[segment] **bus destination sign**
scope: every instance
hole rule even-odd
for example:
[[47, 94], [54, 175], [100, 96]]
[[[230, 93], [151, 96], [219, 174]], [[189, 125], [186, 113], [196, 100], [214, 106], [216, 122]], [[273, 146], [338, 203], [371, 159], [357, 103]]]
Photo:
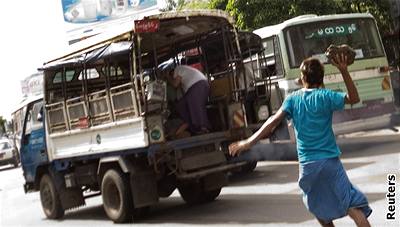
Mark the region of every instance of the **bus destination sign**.
[[356, 24], [352, 23], [354, 24], [348, 24], [332, 26], [328, 26], [320, 28], [315, 29], [311, 34], [306, 34], [305, 39], [320, 38], [322, 38], [332, 36], [343, 36], [351, 34], [357, 31], [357, 29]]

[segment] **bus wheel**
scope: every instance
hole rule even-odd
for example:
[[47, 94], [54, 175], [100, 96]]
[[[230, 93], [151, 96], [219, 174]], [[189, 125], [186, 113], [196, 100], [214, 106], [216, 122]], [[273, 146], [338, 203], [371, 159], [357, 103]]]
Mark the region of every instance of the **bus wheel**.
[[105, 174], [102, 181], [101, 185], [101, 189], [104, 209], [108, 217], [115, 223], [122, 223], [130, 221], [132, 217], [131, 210], [132, 212], [132, 200], [130, 191], [129, 182], [122, 174], [121, 172], [114, 169], [109, 169]]
[[60, 200], [59, 195], [52, 179], [49, 175], [45, 174], [41, 179], [40, 184], [40, 197], [43, 210], [48, 219], [59, 219], [63, 217], [64, 215], [64, 210], [62, 207]]

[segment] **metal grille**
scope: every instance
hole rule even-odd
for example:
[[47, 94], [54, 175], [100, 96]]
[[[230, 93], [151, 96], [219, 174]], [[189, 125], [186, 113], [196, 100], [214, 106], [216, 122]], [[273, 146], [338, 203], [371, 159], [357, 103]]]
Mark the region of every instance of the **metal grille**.
[[73, 98], [66, 101], [67, 105], [68, 114], [69, 120], [69, 122], [71, 129], [74, 129], [79, 127], [79, 119], [87, 117], [87, 113], [85, 104], [84, 99], [83, 97], [76, 97], [78, 98]]
[[62, 102], [58, 102], [60, 103], [57, 103], [49, 105], [46, 107], [48, 111], [47, 112], [48, 118], [49, 120], [50, 132], [57, 132], [64, 131], [67, 129], [67, 125], [65, 119], [66, 119], [64, 109], [64, 103]]
[[89, 106], [92, 125], [97, 125], [109, 122], [111, 122], [112, 118], [110, 111], [110, 107], [109, 104], [106, 90], [103, 90], [98, 92], [90, 94], [89, 99]]

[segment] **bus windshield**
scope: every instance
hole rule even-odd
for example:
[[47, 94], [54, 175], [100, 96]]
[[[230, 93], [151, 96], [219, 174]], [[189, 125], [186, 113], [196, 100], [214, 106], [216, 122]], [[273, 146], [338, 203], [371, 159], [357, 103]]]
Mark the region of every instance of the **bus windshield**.
[[288, 50], [289, 60], [291, 69], [299, 66], [303, 59], [310, 57], [315, 57], [319, 59], [324, 63], [327, 63], [327, 59], [324, 53], [328, 46], [332, 44], [336, 45], [347, 44], [355, 50], [356, 54], [356, 59], [364, 59], [384, 56], [383, 49], [374, 20], [368, 18], [358, 19], [345, 19], [314, 22], [310, 23], [292, 26], [284, 30], [285, 39]]

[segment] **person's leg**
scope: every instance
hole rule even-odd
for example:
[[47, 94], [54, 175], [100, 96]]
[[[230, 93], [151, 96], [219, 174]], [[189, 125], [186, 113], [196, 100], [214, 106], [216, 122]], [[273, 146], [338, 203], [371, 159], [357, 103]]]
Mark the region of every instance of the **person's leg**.
[[203, 130], [207, 130], [210, 126], [208, 119], [206, 106], [208, 98], [209, 90], [209, 86], [207, 81], [199, 81], [190, 88], [185, 95], [187, 103], [189, 115], [191, 120], [190, 125], [190, 129], [194, 132], [198, 132]]
[[175, 133], [176, 136], [178, 136], [182, 134], [184, 132], [189, 128], [189, 124], [188, 124], [184, 122], [184, 123], [179, 126]]
[[348, 214], [354, 221], [358, 227], [370, 227], [370, 223], [369, 222], [362, 211], [360, 209], [356, 208], [349, 208], [348, 213]]
[[176, 104], [176, 106], [175, 104], [176, 110], [179, 116], [183, 121], [183, 122], [178, 128], [175, 133], [175, 136], [177, 136], [185, 131], [189, 128], [190, 121], [190, 114], [188, 110], [187, 103], [187, 98], [185, 94]]
[[317, 219], [318, 221], [321, 225], [321, 226], [326, 227], [334, 227], [334, 226], [333, 222], [326, 223], [323, 221], [319, 219]]

